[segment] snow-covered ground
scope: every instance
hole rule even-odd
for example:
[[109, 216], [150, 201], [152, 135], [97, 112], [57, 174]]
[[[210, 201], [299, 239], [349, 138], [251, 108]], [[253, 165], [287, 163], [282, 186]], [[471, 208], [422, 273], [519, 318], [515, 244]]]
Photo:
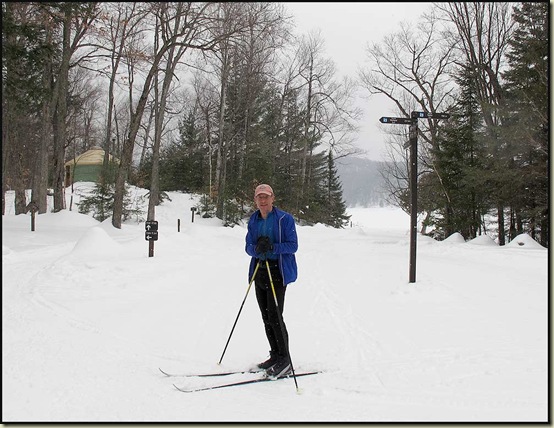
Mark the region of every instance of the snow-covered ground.
[[[2, 416], [3, 422], [251, 422], [546, 422], [549, 416], [548, 361], [548, 251], [524, 235], [501, 248], [485, 235], [468, 243], [456, 235], [442, 242], [418, 236], [417, 283], [409, 283], [409, 216], [395, 208], [351, 208], [352, 227], [339, 230], [320, 225], [297, 228], [299, 277], [287, 290], [284, 317], [290, 334], [290, 351], [296, 372], [317, 369], [325, 373], [296, 379], [302, 393], [298, 394], [292, 379], [188, 394], [177, 391], [171, 384], [190, 387], [246, 378], [252, 375], [236, 375], [229, 378], [167, 378], [157, 370], [190, 373], [244, 369], [266, 358], [268, 349], [254, 294], [251, 289], [221, 365], [217, 365], [246, 291], [249, 258], [244, 251], [245, 225], [225, 229], [217, 219], [191, 218], [191, 210], [198, 198], [170, 192], [171, 200], [156, 209], [159, 233], [153, 257], [149, 257], [144, 222], [128, 221], [120, 230], [73, 210], [37, 216], [36, 231], [30, 232], [30, 215], [14, 215], [10, 206], [2, 220], [3, 261], [2, 286]], [[91, 186], [80, 182], [82, 191]]]

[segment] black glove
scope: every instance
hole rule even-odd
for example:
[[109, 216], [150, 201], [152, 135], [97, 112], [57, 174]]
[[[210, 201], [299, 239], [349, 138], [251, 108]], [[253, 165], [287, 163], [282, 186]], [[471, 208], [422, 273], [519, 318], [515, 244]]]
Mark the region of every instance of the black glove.
[[260, 236], [257, 241], [257, 244], [255, 249], [256, 253], [261, 254], [272, 251], [273, 247], [270, 242], [269, 237], [265, 236]]

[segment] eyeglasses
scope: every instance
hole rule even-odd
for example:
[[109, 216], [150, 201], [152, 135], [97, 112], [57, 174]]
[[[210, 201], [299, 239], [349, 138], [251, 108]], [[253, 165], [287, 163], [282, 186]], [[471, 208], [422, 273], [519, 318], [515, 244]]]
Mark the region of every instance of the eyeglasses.
[[260, 194], [255, 197], [257, 199], [268, 199], [268, 198], [272, 197], [272, 195]]

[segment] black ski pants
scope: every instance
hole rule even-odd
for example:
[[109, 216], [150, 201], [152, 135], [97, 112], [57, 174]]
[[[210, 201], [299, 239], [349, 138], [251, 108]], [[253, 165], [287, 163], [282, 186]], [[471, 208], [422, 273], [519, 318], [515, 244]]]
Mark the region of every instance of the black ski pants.
[[[288, 333], [282, 316], [284, 307], [284, 302], [286, 287], [284, 284], [277, 260], [268, 260], [278, 305], [278, 312], [276, 306], [267, 269], [266, 261], [262, 261], [258, 269], [255, 279], [255, 287], [257, 300], [261, 313], [267, 338], [270, 346], [270, 351], [272, 355], [277, 355], [281, 357], [288, 357]], [[281, 324], [279, 318], [282, 320], [282, 329]]]

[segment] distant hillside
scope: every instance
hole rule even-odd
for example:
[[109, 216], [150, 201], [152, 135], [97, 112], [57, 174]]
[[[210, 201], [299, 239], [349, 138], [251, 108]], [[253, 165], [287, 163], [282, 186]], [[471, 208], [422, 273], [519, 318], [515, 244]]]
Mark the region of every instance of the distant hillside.
[[383, 193], [383, 180], [379, 172], [384, 163], [367, 159], [355, 157], [345, 157], [336, 161], [337, 170], [342, 184], [343, 196], [346, 205], [350, 207], [359, 206], [367, 207], [387, 205]]

